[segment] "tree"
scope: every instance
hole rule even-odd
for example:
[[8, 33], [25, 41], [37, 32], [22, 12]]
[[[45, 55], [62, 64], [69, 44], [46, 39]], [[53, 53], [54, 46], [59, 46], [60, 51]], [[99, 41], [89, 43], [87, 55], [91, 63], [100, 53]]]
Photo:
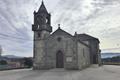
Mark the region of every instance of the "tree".
[[7, 61], [3, 60], [1, 60], [0, 63], [0, 65], [7, 65]]
[[33, 64], [32, 58], [24, 58], [24, 65], [28, 67], [29, 68], [30, 68], [34, 65]]

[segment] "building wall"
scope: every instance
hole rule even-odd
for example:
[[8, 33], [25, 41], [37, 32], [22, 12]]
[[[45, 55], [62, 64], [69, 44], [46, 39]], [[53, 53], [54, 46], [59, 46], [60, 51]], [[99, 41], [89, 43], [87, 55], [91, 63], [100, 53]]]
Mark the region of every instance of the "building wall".
[[[62, 34], [57, 33], [59, 34], [55, 33], [57, 34], [53, 35], [46, 40], [46, 57], [47, 55], [46, 60], [47, 66], [52, 67], [50, 68], [55, 68], [56, 66], [56, 53], [59, 51], [63, 52], [64, 56], [64, 68], [69, 69], [76, 69], [77, 67], [77, 57], [76, 59], [77, 56], [76, 51], [76, 47], [75, 42], [73, 38], [73, 37], [70, 36], [63, 33], [64, 34], [60, 33]], [[58, 41], [58, 38], [61, 38], [61, 41]]]
[[[76, 38], [63, 31], [59, 30], [57, 31], [48, 37], [44, 39], [35, 38], [34, 47], [34, 69], [47, 69], [56, 68], [56, 54], [59, 50], [60, 51], [63, 53], [64, 57], [64, 68], [67, 69], [82, 69], [90, 65], [91, 57], [89, 57], [94, 55], [92, 54], [96, 54], [98, 53], [94, 53], [100, 48], [98, 46], [96, 49], [97, 43], [95, 44], [88, 42], [90, 41], [83, 42], [89, 44], [90, 48], [87, 46], [79, 42], [78, 42]], [[91, 50], [92, 48], [92, 52]]]
[[88, 46], [89, 44], [90, 50], [90, 56], [91, 64], [98, 64], [98, 60], [100, 60], [100, 57], [98, 57], [99, 53], [99, 45], [98, 41], [97, 41], [94, 39], [87, 39], [89, 40], [81, 41], [87, 44]]
[[[33, 66], [34, 64], [34, 69], [47, 69], [47, 67], [45, 63], [45, 53], [46, 55], [45, 50], [46, 52], [45, 47], [45, 36], [42, 35], [47, 34], [49, 33], [46, 33], [44, 30], [43, 32], [39, 33], [41, 32], [35, 32], [34, 35], [34, 62]], [[40, 33], [40, 35], [37, 34]]]
[[86, 46], [78, 42], [77, 44], [78, 46], [77, 51], [78, 49], [78, 65], [79, 69], [82, 69], [90, 65], [90, 57], [89, 48]]
[[90, 45], [91, 54], [92, 60], [91, 58], [91, 63], [96, 64], [98, 64], [98, 60], [99, 48], [99, 43], [95, 40], [91, 40], [89, 41]]
[[88, 41], [81, 41], [84, 43], [88, 45], [90, 45], [90, 42]]

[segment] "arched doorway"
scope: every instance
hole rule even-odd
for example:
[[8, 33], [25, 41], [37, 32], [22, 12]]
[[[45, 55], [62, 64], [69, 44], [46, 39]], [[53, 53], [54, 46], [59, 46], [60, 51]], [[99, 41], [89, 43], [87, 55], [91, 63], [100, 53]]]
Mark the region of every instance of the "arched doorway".
[[56, 54], [56, 68], [63, 68], [64, 66], [64, 56], [62, 52], [63, 51], [58, 51]]

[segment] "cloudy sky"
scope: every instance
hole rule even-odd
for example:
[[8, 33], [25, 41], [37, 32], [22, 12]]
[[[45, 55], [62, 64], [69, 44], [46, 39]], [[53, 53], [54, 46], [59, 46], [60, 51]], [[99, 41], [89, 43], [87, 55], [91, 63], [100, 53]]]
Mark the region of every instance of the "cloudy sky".
[[[61, 28], [72, 34], [74, 34], [75, 31], [80, 34], [81, 33], [86, 33], [91, 35], [100, 39], [100, 47], [103, 53], [104, 52], [119, 52], [120, 50], [120, 4], [120, 0], [44, 0], [44, 2], [49, 13], [50, 12], [52, 15], [52, 24], [54, 32], [58, 27], [57, 24], [61, 23]], [[4, 55], [12, 55], [10, 54], [21, 56], [32, 56], [33, 42], [33, 33], [31, 30], [31, 26], [33, 22], [33, 13], [35, 9], [37, 11], [40, 6], [41, 2], [41, 0], [0, 0], [0, 45], [2, 46]]]

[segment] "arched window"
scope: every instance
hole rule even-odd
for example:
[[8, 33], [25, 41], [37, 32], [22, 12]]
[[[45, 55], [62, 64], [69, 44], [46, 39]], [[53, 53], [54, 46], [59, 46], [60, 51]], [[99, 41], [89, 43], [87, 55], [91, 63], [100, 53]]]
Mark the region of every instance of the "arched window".
[[46, 17], [46, 23], [48, 23], [48, 19]]
[[39, 24], [37, 29], [41, 28], [40, 27]]

